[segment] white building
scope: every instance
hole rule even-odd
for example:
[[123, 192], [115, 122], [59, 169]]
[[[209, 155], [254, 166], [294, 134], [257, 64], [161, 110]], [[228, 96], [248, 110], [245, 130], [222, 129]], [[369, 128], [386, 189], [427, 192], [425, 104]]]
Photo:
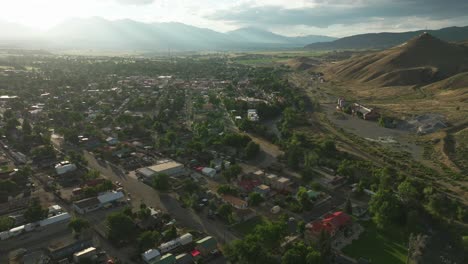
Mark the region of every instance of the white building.
[[84, 259], [89, 259], [93, 260], [95, 257], [96, 259], [97, 249], [93, 247], [89, 247], [81, 251], [74, 253], [73, 256], [74, 263], [79, 263]]
[[211, 178], [214, 178], [215, 177], [217, 172], [216, 169], [207, 167], [204, 167], [201, 172], [202, 172], [202, 174]]
[[161, 257], [161, 253], [156, 249], [150, 249], [141, 254], [142, 258], [145, 263], [149, 264], [155, 261], [160, 259]]
[[74, 171], [77, 169], [76, 165], [71, 163], [68, 161], [63, 161], [57, 164], [56, 164], [55, 168], [57, 175], [61, 175], [66, 173]]
[[118, 191], [111, 191], [99, 195], [97, 198], [99, 201], [101, 205], [105, 205], [105, 204], [121, 200], [123, 197], [124, 199], [124, 195], [122, 192]]
[[248, 109], [247, 113], [247, 117], [249, 121], [255, 121], [253, 122], [259, 121], [259, 116], [256, 109]]
[[145, 177], [151, 177], [158, 174], [165, 174], [169, 176], [170, 177], [177, 177], [182, 176], [187, 174], [187, 171], [185, 169], [183, 164], [171, 160], [167, 160], [167, 161], [151, 166], [142, 168], [137, 170], [137, 173]]

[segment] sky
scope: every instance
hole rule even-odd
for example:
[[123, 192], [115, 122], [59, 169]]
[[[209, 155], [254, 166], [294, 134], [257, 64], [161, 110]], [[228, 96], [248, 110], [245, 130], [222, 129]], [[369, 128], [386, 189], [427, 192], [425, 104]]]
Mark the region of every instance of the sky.
[[0, 19], [10, 22], [18, 23], [34, 29], [45, 31], [65, 20], [76, 17], [83, 18], [96, 16], [111, 20], [124, 19], [130, 19], [143, 22], [180, 22], [191, 25], [208, 28], [223, 32], [247, 26], [265, 29], [284, 35], [293, 36], [312, 34], [340, 37], [369, 32], [398, 32], [428, 28], [435, 29], [451, 26], [468, 26], [468, 0], [462, 0], [0, 0]]

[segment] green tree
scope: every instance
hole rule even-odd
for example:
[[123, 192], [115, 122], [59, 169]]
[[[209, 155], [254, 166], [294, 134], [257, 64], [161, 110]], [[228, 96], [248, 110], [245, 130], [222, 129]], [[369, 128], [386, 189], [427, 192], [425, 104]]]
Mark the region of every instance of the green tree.
[[15, 222], [14, 219], [6, 216], [0, 216], [0, 232], [2, 232], [11, 229], [14, 225]]
[[224, 184], [226, 185], [220, 185], [217, 190], [217, 193], [223, 195], [230, 195], [237, 196], [239, 192], [239, 190], [233, 186]]
[[68, 226], [77, 234], [80, 234], [82, 230], [89, 228], [91, 226], [88, 220], [81, 218], [74, 218], [69, 222]]
[[287, 162], [288, 167], [292, 169], [298, 169], [299, 167], [300, 160], [302, 155], [302, 151], [299, 146], [293, 145], [291, 145], [287, 150], [286, 152]]
[[24, 135], [31, 135], [32, 131], [32, 128], [28, 120], [24, 118], [22, 126], [22, 131]]
[[305, 166], [301, 172], [301, 176], [302, 180], [306, 183], [308, 183], [313, 180], [314, 176], [316, 174], [313, 168], [309, 166]]
[[310, 264], [321, 264], [321, 262], [320, 253], [315, 250], [311, 247], [307, 247], [303, 242], [300, 242], [295, 244], [290, 248], [288, 249], [282, 257], [281, 262], [283, 264], [295, 264], [299, 263]]
[[156, 246], [154, 245], [159, 241], [160, 237], [160, 234], [156, 231], [143, 231], [139, 236], [137, 240], [138, 242], [138, 247], [141, 253], [142, 252], [143, 252]]
[[251, 159], [253, 159], [259, 154], [260, 150], [260, 146], [256, 143], [252, 141], [248, 143], [244, 150], [246, 158], [250, 160]]
[[397, 198], [389, 191], [381, 188], [371, 199], [369, 203], [369, 210], [373, 215], [373, 219], [376, 224], [379, 228], [384, 228], [397, 223], [401, 219], [403, 212], [400, 204]]
[[297, 200], [300, 202], [304, 210], [310, 210], [312, 207], [312, 202], [311, 202], [306, 188], [301, 186], [301, 188], [300, 186], [296, 195]]
[[173, 224], [170, 228], [164, 231], [162, 237], [163, 235], [163, 240], [167, 241], [173, 239], [177, 237], [177, 230], [175, 226]]
[[408, 205], [414, 205], [418, 204], [421, 199], [422, 198], [420, 194], [421, 192], [417, 187], [414, 181], [409, 178], [406, 179], [406, 180], [399, 184], [398, 189], [398, 193], [403, 202], [404, 203]]
[[169, 176], [166, 174], [158, 174], [154, 176], [153, 177], [153, 188], [157, 189], [155, 190], [165, 191], [169, 190], [171, 186]]
[[228, 204], [223, 204], [221, 205], [220, 205], [217, 211], [219, 215], [224, 221], [229, 222], [232, 220], [232, 216], [233, 210], [232, 206]]
[[317, 244], [319, 252], [319, 254], [321, 258], [321, 263], [329, 263], [332, 258], [332, 254], [331, 241], [330, 235], [324, 230], [322, 230], [319, 236]]
[[136, 233], [137, 230], [132, 218], [122, 212], [116, 212], [107, 216], [106, 222], [108, 227], [108, 239], [118, 244], [125, 242], [131, 241]]
[[349, 198], [346, 200], [345, 209], [344, 211], [348, 214], [351, 215], [353, 214], [353, 210], [351, 200]]
[[297, 229], [299, 234], [301, 234], [301, 236], [304, 236], [306, 228], [306, 223], [302, 220], [300, 220], [297, 224]]
[[42, 208], [40, 203], [38, 199], [33, 199], [32, 201], [24, 213], [24, 217], [26, 221], [30, 223], [38, 221], [43, 219], [47, 217], [48, 213], [48, 209], [46, 209]]
[[232, 165], [228, 168], [226, 169], [222, 172], [222, 176], [229, 182], [236, 178], [238, 175], [242, 173], [242, 168], [237, 164], [233, 164], [235, 165]]
[[254, 206], [256, 206], [263, 202], [265, 200], [263, 196], [257, 192], [251, 192], [248, 197], [248, 199], [249, 205]]

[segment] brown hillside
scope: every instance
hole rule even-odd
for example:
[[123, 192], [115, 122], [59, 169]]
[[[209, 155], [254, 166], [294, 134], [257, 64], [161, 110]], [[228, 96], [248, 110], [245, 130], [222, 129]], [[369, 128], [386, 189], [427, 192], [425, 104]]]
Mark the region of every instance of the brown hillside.
[[319, 61], [318, 60], [306, 57], [299, 57], [291, 59], [290, 59], [284, 62], [284, 64], [288, 65], [290, 67], [295, 70], [299, 70], [301, 71], [310, 69], [319, 65]]
[[332, 66], [326, 71], [339, 79], [348, 80], [354, 80], [380, 86], [398, 86], [427, 84], [438, 81], [464, 71], [468, 71], [468, 48], [464, 45], [445, 42], [425, 33], [403, 44], [387, 50], [362, 56], [354, 57]]
[[422, 88], [425, 90], [433, 90], [431, 91], [440, 90], [454, 90], [464, 88], [468, 88], [468, 72], [464, 72], [455, 75], [451, 77], [445, 79], [431, 84], [424, 87]]

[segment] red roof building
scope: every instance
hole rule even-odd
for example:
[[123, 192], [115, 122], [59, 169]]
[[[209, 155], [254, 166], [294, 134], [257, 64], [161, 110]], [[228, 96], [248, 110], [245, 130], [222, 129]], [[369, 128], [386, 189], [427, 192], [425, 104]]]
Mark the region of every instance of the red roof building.
[[249, 192], [253, 191], [253, 189], [260, 185], [262, 182], [259, 180], [257, 180], [245, 179], [237, 182], [238, 186], [244, 191]]
[[311, 236], [316, 237], [323, 231], [327, 232], [332, 237], [340, 230], [350, 224], [352, 220], [350, 216], [345, 213], [341, 211], [339, 211], [332, 214], [328, 214], [322, 219], [311, 222], [306, 227]]

